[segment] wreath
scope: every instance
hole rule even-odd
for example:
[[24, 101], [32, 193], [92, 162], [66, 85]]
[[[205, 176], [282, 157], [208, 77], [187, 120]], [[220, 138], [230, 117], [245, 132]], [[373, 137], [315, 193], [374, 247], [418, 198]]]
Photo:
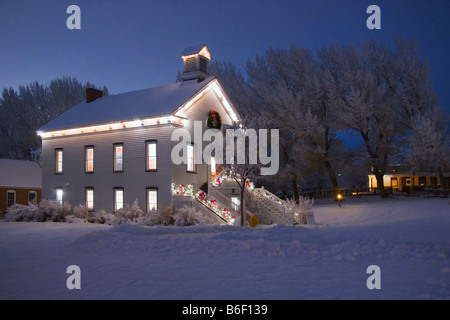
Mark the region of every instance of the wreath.
[[216, 129], [220, 130], [221, 128], [222, 123], [220, 114], [216, 111], [215, 110], [211, 110], [208, 114], [207, 125], [208, 128], [212, 129]]

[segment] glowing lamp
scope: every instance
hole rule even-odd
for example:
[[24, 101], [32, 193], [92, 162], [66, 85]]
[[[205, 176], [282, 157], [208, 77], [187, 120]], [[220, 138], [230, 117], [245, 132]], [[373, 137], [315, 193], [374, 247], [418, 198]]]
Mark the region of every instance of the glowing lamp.
[[341, 207], [341, 203], [343, 196], [340, 194], [337, 195], [337, 196], [339, 207]]

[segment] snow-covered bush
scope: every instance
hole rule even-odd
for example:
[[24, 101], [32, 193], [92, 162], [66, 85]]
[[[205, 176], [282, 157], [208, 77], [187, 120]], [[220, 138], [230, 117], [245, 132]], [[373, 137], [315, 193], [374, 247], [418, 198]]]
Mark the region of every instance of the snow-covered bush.
[[57, 201], [43, 199], [39, 204], [39, 208], [36, 221], [45, 221], [50, 220], [56, 222], [65, 222], [65, 217], [71, 213], [71, 205], [67, 202], [61, 203]]
[[104, 224], [113, 225], [115, 218], [116, 218], [114, 214], [108, 213], [102, 208], [100, 210], [92, 212], [92, 214], [88, 221], [92, 223]]
[[38, 207], [33, 203], [29, 203], [28, 205], [16, 204], [8, 208], [4, 219], [6, 221], [14, 222], [15, 221], [36, 221], [38, 213]]
[[153, 210], [142, 216], [137, 219], [137, 223], [140, 225], [147, 226], [151, 226], [160, 224], [159, 221], [159, 217], [156, 213], [156, 210]]
[[74, 217], [86, 220], [90, 219], [89, 218], [89, 210], [86, 205], [79, 204], [73, 208], [73, 213]]
[[74, 215], [66, 215], [64, 218], [64, 222], [67, 223], [87, 223], [86, 219], [79, 218]]
[[65, 221], [65, 217], [70, 214], [71, 210], [71, 205], [66, 202], [62, 204], [56, 201], [42, 199], [38, 206], [34, 203], [30, 203], [27, 205], [16, 204], [8, 208], [5, 217], [5, 221], [35, 221], [42, 222], [50, 220], [56, 222], [61, 222]]
[[179, 208], [177, 209], [175, 214], [174, 217], [174, 225], [177, 226], [186, 226], [202, 224], [211, 224], [212, 220], [208, 217], [204, 216], [202, 212], [197, 211], [195, 208], [191, 208], [187, 206], [183, 206], [185, 207]]
[[[102, 208], [96, 211], [90, 211], [85, 205], [79, 204], [73, 208], [73, 215], [66, 216], [66, 222], [72, 223], [77, 222], [87, 222], [92, 223], [113, 225], [116, 218], [116, 215], [107, 212]], [[125, 222], [126, 219], [128, 222], [128, 219], [124, 217], [128, 214], [125, 212], [119, 217], [119, 221]]]
[[312, 207], [314, 203], [314, 198], [312, 198], [304, 197], [300, 196], [298, 206], [301, 212], [303, 213], [307, 213], [312, 211]]
[[174, 224], [173, 209], [171, 206], [165, 206], [167, 207], [163, 207], [160, 209], [156, 210], [159, 217], [160, 223], [161, 224], [166, 226]]
[[144, 216], [141, 217], [138, 221], [139, 224], [147, 226], [160, 225], [168, 226], [174, 224], [173, 211], [172, 207], [170, 206], [166, 206], [155, 210], [156, 209], [154, 209], [149, 212]]
[[82, 223], [86, 222], [93, 223], [113, 225], [118, 225], [128, 223], [135, 223], [146, 226], [162, 225], [165, 226], [185, 226], [203, 224], [213, 224], [216, 222], [212, 218], [197, 210], [186, 206], [175, 210], [172, 206], [167, 206], [145, 213], [140, 208], [137, 198], [131, 206], [127, 205], [113, 213], [108, 213], [103, 209], [95, 211], [89, 211], [85, 205], [80, 204], [73, 207], [73, 214], [71, 213], [72, 207], [69, 203], [65, 202], [62, 204], [57, 201], [43, 199], [38, 206], [30, 202], [27, 206], [18, 204], [9, 207], [5, 216], [5, 221], [36, 221], [41, 222], [48, 221], [74, 223]]
[[127, 204], [122, 208], [118, 210], [116, 210], [115, 215], [116, 217], [113, 222], [114, 225], [118, 225], [120, 224], [133, 222], [137, 222], [137, 219], [143, 216], [144, 212], [140, 209], [139, 204], [137, 199], [136, 199], [131, 207]]
[[286, 203], [295, 210], [297, 214], [294, 215], [294, 219], [296, 223], [305, 224], [307, 224], [307, 215], [312, 215], [313, 213], [312, 207], [314, 203], [314, 198], [302, 197], [301, 195], [299, 198], [299, 203], [296, 203], [296, 201], [292, 199], [288, 199], [287, 198]]

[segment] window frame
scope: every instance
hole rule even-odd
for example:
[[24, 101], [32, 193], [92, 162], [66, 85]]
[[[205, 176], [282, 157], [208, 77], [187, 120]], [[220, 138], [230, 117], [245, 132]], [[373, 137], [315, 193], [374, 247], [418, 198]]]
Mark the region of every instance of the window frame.
[[[64, 200], [64, 188], [62, 187], [55, 187], [55, 200], [61, 204], [63, 204]], [[61, 200], [58, 199], [58, 191], [62, 192], [61, 193]]]
[[[63, 175], [63, 171], [64, 165], [63, 167], [64, 159], [64, 152], [63, 148], [56, 148], [55, 151], [55, 174], [61, 175], [62, 173]], [[61, 159], [59, 159], [59, 154], [60, 156]]]
[[147, 213], [151, 211], [153, 208], [150, 203], [150, 192], [156, 192], [156, 196], [155, 210], [158, 210], [158, 204], [159, 200], [158, 198], [159, 194], [158, 189], [157, 187], [147, 187], [146, 190], [146, 211]]
[[418, 179], [418, 185], [421, 186], [426, 186], [427, 184], [427, 177], [425, 176], [419, 176]]
[[[188, 143], [186, 149], [186, 172], [188, 173], [192, 173], [196, 174], [197, 172], [197, 167], [195, 161], [195, 145], [192, 141], [191, 143]], [[190, 160], [189, 153], [189, 149], [192, 148], [192, 169], [191, 171], [189, 167], [190, 163], [189, 158]]]
[[[124, 188], [122, 187], [114, 187], [113, 190], [113, 211], [115, 212], [119, 210], [124, 208]], [[117, 192], [120, 191], [122, 192], [122, 205], [119, 209], [117, 206]]]
[[[94, 146], [92, 145], [87, 145], [89, 146], [85, 146], [85, 173], [88, 174], [93, 174], [94, 172], [94, 163], [95, 155]], [[93, 159], [89, 160], [88, 155], [89, 150], [92, 150], [92, 158]], [[89, 162], [93, 163], [92, 164], [92, 168], [91, 170], [87, 170], [89, 169]]]
[[[156, 172], [157, 170], [158, 162], [157, 157], [158, 159], [157, 144], [157, 140], [153, 139], [151, 140], [149, 140], [145, 141], [145, 159], [146, 157], [145, 166], [146, 172]], [[150, 150], [149, 149], [150, 145], [154, 145], [155, 147], [155, 154], [154, 156], [150, 156], [149, 152]], [[150, 168], [150, 157], [154, 157], [155, 161], [155, 168]]]
[[[94, 211], [95, 199], [95, 191], [94, 187], [86, 187], [85, 190], [85, 202], [86, 206], [89, 211]], [[88, 193], [91, 192], [92, 192], [92, 200], [89, 200], [89, 196]], [[89, 202], [92, 202], [92, 206], [89, 206]]]
[[210, 173], [215, 175], [216, 174], [217, 174], [216, 164], [215, 157], [213, 156], [211, 156], [210, 161]]
[[[28, 193], [28, 203], [32, 203], [30, 202], [34, 200], [35, 202], [33, 203], [37, 204], [37, 191], [33, 190], [29, 190]], [[33, 194], [34, 194], [34, 199], [31, 199], [30, 201], [30, 195]]]
[[[124, 143], [114, 143], [113, 146], [113, 172], [116, 173], [123, 173], [124, 171]], [[122, 148], [121, 169], [118, 169], [117, 162], [117, 148], [120, 147]]]
[[399, 186], [399, 184], [398, 177], [391, 177], [391, 187], [394, 188], [398, 188]]
[[[16, 204], [17, 202], [17, 195], [16, 190], [13, 190], [11, 189], [6, 191], [6, 208], [8, 208]], [[11, 205], [10, 203], [9, 195], [11, 194], [13, 194], [13, 202]]]

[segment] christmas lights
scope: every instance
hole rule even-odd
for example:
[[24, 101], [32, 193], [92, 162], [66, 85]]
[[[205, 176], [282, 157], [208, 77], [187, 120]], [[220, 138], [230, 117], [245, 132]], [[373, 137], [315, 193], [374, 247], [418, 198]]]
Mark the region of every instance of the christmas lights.
[[207, 196], [204, 191], [197, 191], [195, 194], [194, 186], [191, 184], [186, 186], [182, 184], [178, 186], [174, 183], [172, 183], [172, 194], [176, 196], [185, 196], [194, 198], [210, 209], [212, 211], [227, 222], [228, 225], [234, 225], [235, 217], [230, 213], [229, 209], [223, 207], [214, 199], [210, 200]]

